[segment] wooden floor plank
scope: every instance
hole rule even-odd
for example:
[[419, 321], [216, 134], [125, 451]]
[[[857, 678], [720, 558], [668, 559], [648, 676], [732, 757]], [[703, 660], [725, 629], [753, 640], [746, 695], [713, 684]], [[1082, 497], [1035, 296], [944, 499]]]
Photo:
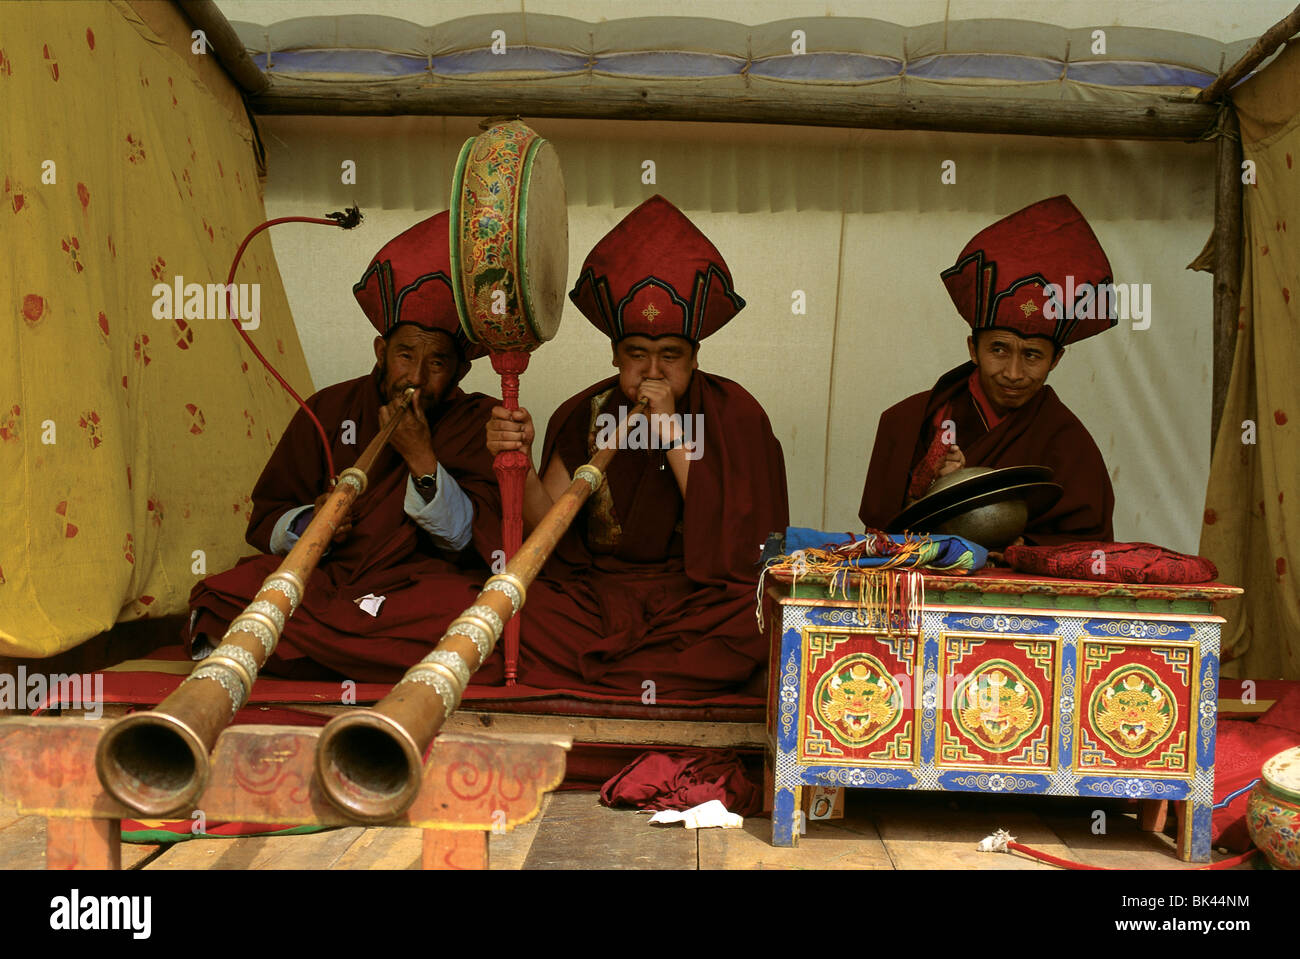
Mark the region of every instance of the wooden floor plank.
[[850, 793], [848, 809], [867, 813], [875, 825], [897, 869], [949, 869], [1050, 870], [1056, 867], [1014, 855], [978, 852], [978, 841], [1002, 828], [1021, 841], [1057, 856], [1068, 856], [1069, 850], [1022, 796], [999, 799], [951, 794], [860, 790], [857, 796]]
[[340, 857], [328, 868], [335, 870], [418, 869], [420, 864], [423, 830], [417, 828], [399, 827], [376, 827], [366, 829]]
[[46, 831], [44, 818], [40, 816], [25, 816], [17, 819], [7, 820], [8, 824], [0, 831], [0, 870], [19, 869], [44, 869], [46, 862]]
[[[1117, 806], [1079, 800], [1076, 809], [1064, 802], [1057, 807], [1042, 813], [1043, 820], [1066, 844], [1070, 851], [1066, 858], [1088, 865], [1119, 869], [1193, 869], [1202, 864], [1183, 862], [1177, 858], [1175, 838], [1163, 833], [1143, 831], [1136, 817]], [[1094, 822], [1104, 827], [1105, 833], [1094, 833]], [[1214, 862], [1229, 857], [1225, 854], [1213, 853]], [[1106, 814], [1103, 822], [1094, 817], [1098, 809]], [[1247, 862], [1235, 868], [1252, 869], [1251, 863]]]
[[328, 830], [320, 833], [295, 836], [259, 837], [236, 839], [212, 838], [191, 840], [179, 843], [144, 868], [151, 870], [189, 869], [327, 869], [342, 856], [364, 831], [366, 827], [356, 826]]
[[699, 850], [699, 868], [703, 870], [728, 869], [893, 869], [893, 863], [874, 825], [864, 816], [850, 819], [809, 823], [797, 846], [785, 848], [771, 846], [772, 820], [765, 818], [747, 818], [742, 829], [703, 829], [696, 831]]
[[600, 806], [597, 792], [575, 792], [555, 793], [550, 808], [540, 824], [524, 863], [524, 869], [627, 869], [694, 870], [699, 865], [695, 833], [678, 826], [650, 826], [647, 815], [632, 810], [610, 809]]
[[164, 848], [158, 844], [150, 844], [128, 843], [123, 842], [121, 846], [121, 866], [123, 870], [137, 869], [144, 868], [155, 854]]
[[[777, 848], [770, 845], [770, 820], [754, 817], [740, 830], [686, 830], [680, 826], [649, 826], [646, 814], [603, 808], [594, 791], [550, 794], [538, 818], [508, 833], [489, 836], [491, 869], [598, 868], [661, 869], [927, 869], [1054, 869], [1020, 855], [977, 853], [976, 842], [1001, 827], [1010, 831], [1018, 840], [1043, 851], [1090, 865], [1127, 869], [1190, 869], [1175, 857], [1172, 837], [1141, 831], [1135, 817], [1120, 804], [1062, 797], [1016, 797], [857, 790], [848, 792], [846, 819], [812, 823], [797, 848]], [[416, 829], [350, 827], [306, 836], [194, 840], [176, 844], [148, 863], [160, 846], [123, 843], [122, 868], [175, 869], [301, 868], [314, 869], [417, 869], [422, 838]], [[45, 867], [45, 820], [37, 815], [0, 820], [0, 870]], [[1106, 813], [1106, 833], [1092, 832], [1097, 808]]]

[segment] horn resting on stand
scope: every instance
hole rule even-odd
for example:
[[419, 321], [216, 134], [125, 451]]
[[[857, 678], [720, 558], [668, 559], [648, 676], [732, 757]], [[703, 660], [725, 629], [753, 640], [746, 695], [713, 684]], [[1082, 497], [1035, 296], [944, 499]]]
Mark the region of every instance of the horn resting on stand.
[[[570, 485], [507, 563], [505, 572], [490, 577], [473, 604], [451, 623], [433, 651], [410, 669], [383, 700], [371, 709], [358, 709], [338, 716], [325, 726], [317, 742], [316, 769], [318, 784], [336, 807], [358, 822], [374, 825], [390, 821], [406, 812], [414, 801], [421, 781], [426, 751], [448, 717], [456, 709], [472, 675], [491, 654], [506, 625], [525, 603], [527, 590], [586, 501], [604, 483], [604, 472], [617, 447], [599, 450], [589, 463], [578, 468]], [[645, 413], [645, 401], [634, 407], [628, 418]]]
[[266, 578], [251, 604], [232, 621], [219, 646], [154, 710], [131, 714], [114, 723], [102, 736], [96, 751], [96, 772], [106, 791], [124, 805], [151, 819], [190, 811], [206, 785], [209, 773], [209, 756], [219, 736], [248, 698], [258, 673], [274, 651], [286, 622], [301, 602], [310, 577], [355, 500], [364, 492], [373, 462], [409, 409], [415, 390], [406, 389], [401, 407], [364, 451], [355, 465], [341, 472], [336, 486], [277, 570]]

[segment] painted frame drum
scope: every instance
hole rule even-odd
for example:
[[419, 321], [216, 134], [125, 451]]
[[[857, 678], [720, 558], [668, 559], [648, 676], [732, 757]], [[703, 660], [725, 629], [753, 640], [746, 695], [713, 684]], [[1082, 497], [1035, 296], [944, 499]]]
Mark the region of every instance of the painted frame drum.
[[567, 284], [568, 252], [567, 201], [559, 158], [554, 146], [519, 120], [494, 123], [462, 146], [453, 177], [449, 222], [451, 266], [456, 303], [463, 330], [470, 339], [494, 352], [529, 352], [555, 335], [561, 318]]

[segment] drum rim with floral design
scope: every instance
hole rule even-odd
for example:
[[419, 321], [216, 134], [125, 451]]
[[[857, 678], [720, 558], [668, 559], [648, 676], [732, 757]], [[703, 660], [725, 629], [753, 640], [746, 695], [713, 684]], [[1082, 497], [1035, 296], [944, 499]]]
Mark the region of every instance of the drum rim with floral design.
[[[568, 238], [566, 197], [557, 155], [552, 144], [517, 119], [493, 124], [461, 147], [453, 177], [449, 222], [452, 283], [461, 326], [468, 338], [494, 352], [530, 351], [557, 333], [567, 281]], [[507, 299], [505, 313], [494, 312], [482, 294], [486, 290], [504, 289]], [[532, 222], [539, 214], [557, 222]]]

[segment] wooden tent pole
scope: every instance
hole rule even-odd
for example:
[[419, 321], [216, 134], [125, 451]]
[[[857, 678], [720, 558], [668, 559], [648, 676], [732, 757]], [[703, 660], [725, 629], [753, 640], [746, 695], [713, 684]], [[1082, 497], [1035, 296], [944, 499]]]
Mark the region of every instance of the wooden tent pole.
[[1238, 329], [1243, 235], [1242, 216], [1242, 149], [1237, 118], [1234, 107], [1229, 102], [1223, 105], [1217, 137], [1214, 231], [1213, 346], [1211, 446], [1212, 453], [1225, 406], [1234, 357]]
[[265, 91], [269, 85], [269, 80], [253, 61], [242, 43], [214, 0], [177, 0], [178, 4], [193, 24], [204, 32], [208, 45], [232, 79], [243, 92], [251, 95]]
[[1283, 44], [1300, 32], [1300, 6], [1297, 6], [1289, 15], [1270, 28], [1258, 39], [1241, 59], [1221, 75], [1197, 96], [1196, 103], [1211, 103], [1223, 96], [1238, 82]]
[[265, 91], [249, 98], [254, 113], [265, 115], [380, 116], [416, 115], [439, 116], [526, 115], [532, 117], [758, 123], [811, 126], [1153, 140], [1197, 140], [1213, 128], [1217, 113], [1211, 105], [1157, 98], [1137, 106], [1033, 100], [867, 95], [857, 88], [801, 86], [796, 97], [787, 87], [773, 84], [739, 90], [733, 80], [647, 81], [595, 85], [586, 80], [548, 80], [541, 82], [424, 79], [417, 87], [407, 81], [319, 82], [274, 76]]

